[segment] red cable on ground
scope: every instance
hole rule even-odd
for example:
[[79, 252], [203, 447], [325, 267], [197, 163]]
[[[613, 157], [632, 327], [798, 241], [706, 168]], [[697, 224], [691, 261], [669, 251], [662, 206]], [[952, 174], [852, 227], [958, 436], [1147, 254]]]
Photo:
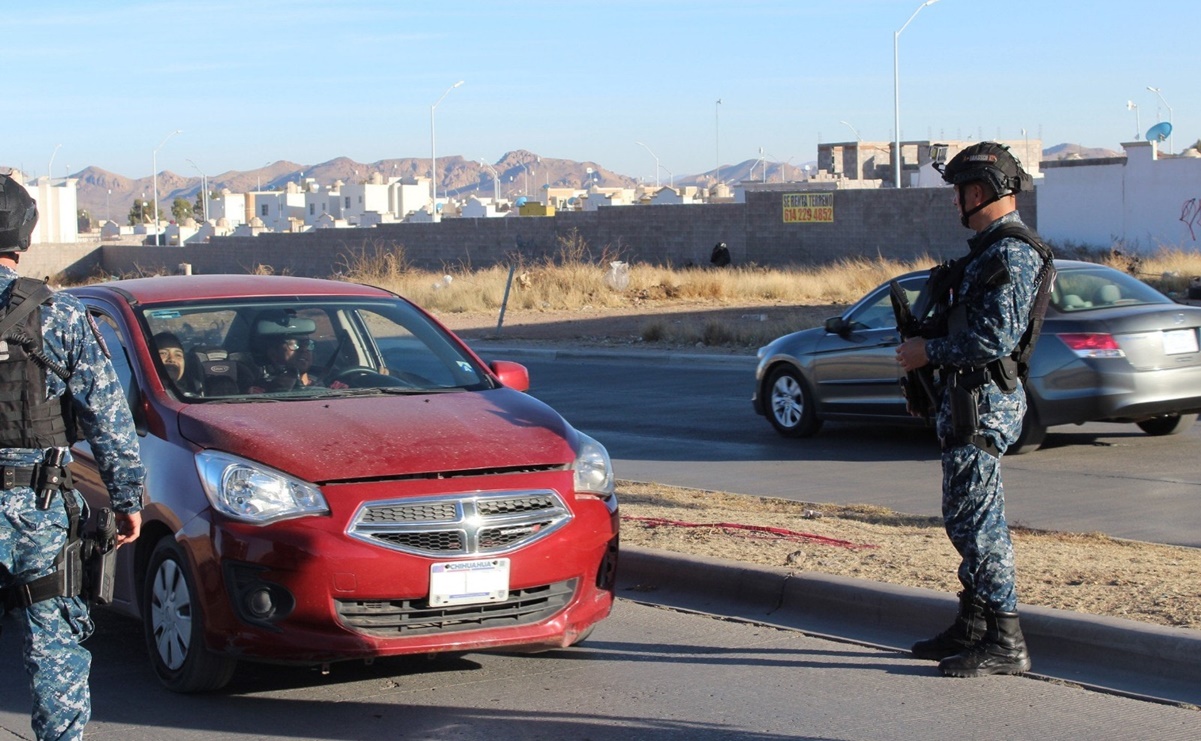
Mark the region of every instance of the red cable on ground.
[[694, 523], [657, 518], [622, 516], [622, 520], [636, 522], [652, 527], [666, 526], [692, 528], [719, 528], [733, 535], [738, 534], [730, 531], [746, 530], [754, 537], [811, 542], [853, 549], [874, 548], [878, 546], [867, 544], [858, 544], [848, 541], [774, 527], [732, 523]]

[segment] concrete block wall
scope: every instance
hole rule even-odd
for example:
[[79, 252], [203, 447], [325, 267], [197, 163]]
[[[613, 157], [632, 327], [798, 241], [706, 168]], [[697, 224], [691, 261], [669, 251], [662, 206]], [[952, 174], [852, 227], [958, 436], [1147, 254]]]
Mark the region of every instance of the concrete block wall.
[[[518, 254], [527, 264], [560, 255], [563, 243], [576, 235], [588, 245], [591, 259], [609, 258], [678, 266], [707, 265], [714, 243], [726, 241], [736, 265], [754, 264], [770, 267], [823, 264], [850, 257], [909, 259], [926, 256], [941, 260], [963, 254], [969, 231], [960, 225], [951, 202], [951, 190], [944, 188], [834, 191], [834, 220], [830, 223], [785, 223], [782, 212], [786, 186], [778, 190], [746, 193], [746, 203], [610, 207], [591, 212], [560, 212], [553, 217], [449, 219], [437, 224], [388, 224], [366, 229], [324, 229], [301, 234], [263, 234], [256, 237], [216, 237], [208, 244], [167, 247], [108, 245], [99, 248], [99, 255], [74, 256], [73, 269], [92, 263], [115, 275], [176, 271], [180, 263], [190, 263], [195, 273], [246, 273], [265, 265], [277, 273], [323, 277], [344, 272], [356, 255], [403, 247], [406, 262], [416, 267], [431, 270], [478, 268], [511, 261]], [[1037, 225], [1033, 194], [1020, 194], [1019, 207], [1028, 224]]]

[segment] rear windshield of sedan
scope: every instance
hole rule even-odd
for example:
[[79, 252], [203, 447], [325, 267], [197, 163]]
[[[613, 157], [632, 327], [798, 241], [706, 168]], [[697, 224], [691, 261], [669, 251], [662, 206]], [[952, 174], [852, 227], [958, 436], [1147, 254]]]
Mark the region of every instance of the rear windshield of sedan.
[[1067, 270], [1058, 273], [1051, 299], [1052, 306], [1060, 312], [1069, 313], [1119, 306], [1172, 303], [1170, 299], [1140, 280], [1119, 271], [1101, 266]]
[[217, 398], [245, 400], [387, 393], [420, 393], [491, 388], [489, 376], [455, 339], [414, 307], [402, 300], [304, 299], [271, 298], [173, 306], [159, 305], [143, 309], [152, 357], [158, 362], [158, 371], [182, 400], [197, 401]]

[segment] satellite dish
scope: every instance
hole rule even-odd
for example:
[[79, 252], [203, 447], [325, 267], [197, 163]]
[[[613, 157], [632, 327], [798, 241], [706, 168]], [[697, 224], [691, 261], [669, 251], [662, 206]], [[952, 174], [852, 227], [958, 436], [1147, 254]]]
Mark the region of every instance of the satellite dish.
[[520, 207], [525, 205], [528, 201], [528, 198], [525, 196], [519, 196], [515, 201], [515, 205], [520, 208]]
[[1151, 127], [1146, 133], [1145, 139], [1149, 142], [1163, 142], [1168, 138], [1172, 131], [1172, 125], [1168, 122], [1160, 122]]

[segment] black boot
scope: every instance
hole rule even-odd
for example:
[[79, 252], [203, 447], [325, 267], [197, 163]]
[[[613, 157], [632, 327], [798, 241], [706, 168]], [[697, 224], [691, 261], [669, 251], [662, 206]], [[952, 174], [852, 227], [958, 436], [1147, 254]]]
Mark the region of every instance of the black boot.
[[977, 597], [962, 590], [959, 594], [959, 611], [954, 623], [947, 629], [933, 638], [915, 643], [912, 647], [912, 652], [915, 658], [938, 661], [964, 651], [983, 637], [987, 628], [984, 616], [985, 603]]
[[984, 638], [963, 652], [944, 659], [939, 663], [939, 668], [944, 675], [958, 677], [975, 677], [998, 674], [1020, 674], [1030, 670], [1032, 664], [1019, 624], [1017, 612], [1001, 612], [986, 608], [985, 613], [987, 628]]

